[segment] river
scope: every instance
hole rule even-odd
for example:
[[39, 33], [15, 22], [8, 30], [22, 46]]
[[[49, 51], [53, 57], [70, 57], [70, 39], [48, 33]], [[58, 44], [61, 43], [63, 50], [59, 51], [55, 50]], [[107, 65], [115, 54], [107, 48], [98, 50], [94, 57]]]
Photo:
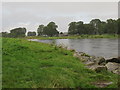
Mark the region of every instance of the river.
[[34, 41], [46, 43], [53, 43], [53, 42], [57, 45], [62, 45], [66, 46], [71, 49], [75, 49], [75, 50], [80, 52], [84, 52], [90, 55], [99, 56], [101, 56], [105, 58], [109, 58], [118, 57], [118, 39], [60, 39], [44, 40], [35, 39], [31, 39], [29, 40]]

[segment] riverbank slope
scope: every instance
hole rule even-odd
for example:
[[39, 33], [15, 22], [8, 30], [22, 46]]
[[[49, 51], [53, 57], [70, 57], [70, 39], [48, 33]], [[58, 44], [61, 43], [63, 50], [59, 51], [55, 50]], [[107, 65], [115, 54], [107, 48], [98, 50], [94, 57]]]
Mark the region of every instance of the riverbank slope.
[[2, 60], [2, 68], [3, 72], [2, 77], [3, 75], [2, 82], [3, 88], [72, 88], [76, 87], [83, 88], [93, 88], [98, 87], [94, 84], [97, 82], [105, 82], [107, 83], [112, 82], [112, 84], [105, 87], [112, 88], [117, 88], [118, 75], [108, 72], [104, 71], [99, 73], [97, 73], [94, 71], [87, 69], [78, 58], [73, 57], [73, 53], [75, 53], [71, 50], [66, 50], [60, 47], [54, 46], [56, 45], [42, 43], [30, 41], [25, 40], [25, 39], [5, 38], [3, 38], [2, 45], [2, 56], [3, 54]]

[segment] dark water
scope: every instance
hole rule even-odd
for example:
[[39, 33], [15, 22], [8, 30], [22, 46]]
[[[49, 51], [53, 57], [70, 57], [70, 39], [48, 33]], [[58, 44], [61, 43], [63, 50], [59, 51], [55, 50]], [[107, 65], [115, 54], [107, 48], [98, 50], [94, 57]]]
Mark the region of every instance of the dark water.
[[80, 52], [84, 52], [90, 55], [99, 56], [106, 57], [104, 58], [109, 58], [118, 57], [118, 39], [61, 39], [49, 40], [45, 40], [31, 39], [32, 41], [36, 41], [46, 43], [53, 43], [53, 42], [58, 45], [63, 45], [69, 47], [67, 48], [75, 49], [75, 50]]

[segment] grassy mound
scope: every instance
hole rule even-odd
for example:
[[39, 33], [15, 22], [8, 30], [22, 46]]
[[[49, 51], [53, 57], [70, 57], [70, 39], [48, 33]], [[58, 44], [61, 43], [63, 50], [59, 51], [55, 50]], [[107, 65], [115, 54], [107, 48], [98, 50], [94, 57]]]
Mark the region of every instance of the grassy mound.
[[93, 71], [86, 68], [85, 67], [80, 61], [80, 60], [74, 57], [73, 56], [73, 52], [57, 47], [53, 45], [42, 43], [29, 41], [22, 39], [3, 38], [3, 44], [2, 51], [3, 49], [2, 56], [3, 54], [2, 60], [3, 58], [2, 64], [3, 76], [2, 80], [3, 88], [72, 88], [76, 87], [83, 88], [94, 88], [95, 86], [96, 85], [92, 84], [93, 82], [106, 81], [111, 81], [114, 83], [111, 85], [107, 87], [117, 88], [117, 75], [107, 72], [105, 72], [97, 73]]

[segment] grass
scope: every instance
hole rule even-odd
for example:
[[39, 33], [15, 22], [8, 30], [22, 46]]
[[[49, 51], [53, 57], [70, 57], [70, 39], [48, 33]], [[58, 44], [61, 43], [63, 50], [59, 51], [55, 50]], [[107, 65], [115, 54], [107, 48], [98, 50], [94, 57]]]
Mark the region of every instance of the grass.
[[95, 38], [118, 38], [118, 35], [116, 34], [110, 34], [112, 35], [106, 34], [102, 34], [104, 35], [78, 35], [70, 36], [56, 37], [49, 37], [35, 36], [28, 36], [24, 38], [29, 39], [82, 39], [86, 38], [90, 39]]
[[2, 50], [2, 71], [3, 69], [2, 76], [2, 84], [3, 88], [79, 88], [95, 88], [96, 86], [90, 83], [102, 81], [111, 81], [114, 83], [113, 84], [105, 88], [117, 88], [118, 75], [108, 72], [105, 72], [97, 73], [94, 71], [87, 69], [78, 58], [73, 57], [73, 51], [69, 51], [59, 47], [49, 44], [42, 43], [30, 41], [28, 41], [24, 39], [3, 38], [2, 43], [3, 45]]
[[0, 89], [2, 89], [2, 38], [0, 38]]

